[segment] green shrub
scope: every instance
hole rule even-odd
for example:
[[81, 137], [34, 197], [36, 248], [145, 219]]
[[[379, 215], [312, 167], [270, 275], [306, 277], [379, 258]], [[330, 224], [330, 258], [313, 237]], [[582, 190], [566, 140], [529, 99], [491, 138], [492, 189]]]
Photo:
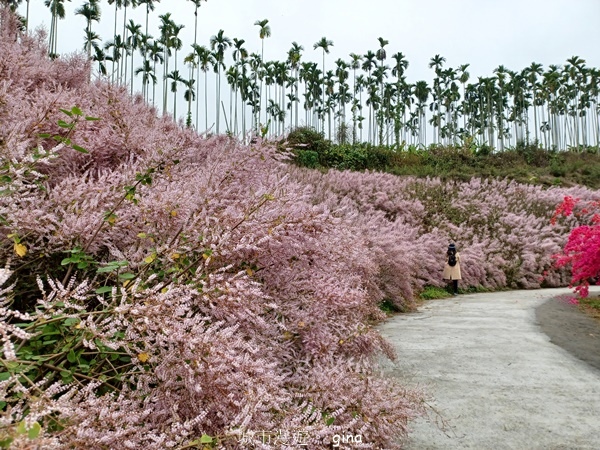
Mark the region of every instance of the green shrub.
[[490, 146], [486, 144], [482, 144], [482, 145], [477, 147], [475, 151], [476, 156], [485, 157], [490, 155], [493, 154], [493, 148]]
[[550, 167], [550, 173], [555, 177], [562, 177], [566, 175], [567, 171], [565, 167], [556, 163], [552, 163]]
[[394, 163], [395, 152], [387, 148], [367, 145], [353, 145], [348, 144], [344, 145], [332, 145], [327, 152], [323, 162], [328, 166], [342, 170], [370, 170], [381, 171], [388, 170]]
[[402, 311], [389, 299], [385, 299], [379, 304], [379, 308], [388, 315], [392, 315], [393, 314]]
[[367, 149], [367, 168], [371, 170], [378, 170], [380, 171], [385, 170], [391, 166], [392, 166], [394, 159], [396, 153], [384, 147], [374, 147]]
[[298, 127], [291, 131], [285, 140], [279, 143], [279, 147], [292, 150], [296, 156], [295, 162], [300, 165], [310, 164], [306, 166], [316, 168], [314, 156], [315, 152], [319, 164], [327, 167], [328, 165], [324, 163], [324, 156], [331, 146], [330, 141], [326, 140], [323, 133], [317, 132], [314, 128], [308, 127]]
[[311, 168], [317, 168], [319, 165], [319, 155], [316, 151], [308, 150], [298, 150], [294, 153], [296, 153], [296, 162], [301, 166]]
[[361, 147], [348, 145], [332, 145], [322, 157], [321, 160], [324, 165], [341, 170], [349, 169], [358, 171], [366, 169], [366, 161], [367, 159], [365, 150]]
[[526, 144], [522, 142], [519, 142], [514, 150], [518, 155], [522, 156], [524, 160], [528, 165], [532, 165], [538, 167], [546, 167], [550, 162], [551, 158], [551, 154], [547, 150], [540, 148], [538, 143], [536, 142], [530, 144]]

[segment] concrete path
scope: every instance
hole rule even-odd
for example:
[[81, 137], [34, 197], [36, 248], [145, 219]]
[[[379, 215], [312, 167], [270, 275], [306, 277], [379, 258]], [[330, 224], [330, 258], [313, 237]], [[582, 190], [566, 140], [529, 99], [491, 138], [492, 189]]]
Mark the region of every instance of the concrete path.
[[409, 383], [421, 385], [432, 396], [428, 416], [413, 423], [411, 437], [406, 448], [411, 450], [446, 449], [478, 449], [557, 450], [600, 449], [600, 372], [551, 342], [536, 321], [535, 308], [550, 298], [570, 292], [567, 288], [466, 295], [454, 298], [427, 302], [415, 313], [396, 316], [378, 328], [398, 351], [398, 361], [388, 366], [389, 370]]

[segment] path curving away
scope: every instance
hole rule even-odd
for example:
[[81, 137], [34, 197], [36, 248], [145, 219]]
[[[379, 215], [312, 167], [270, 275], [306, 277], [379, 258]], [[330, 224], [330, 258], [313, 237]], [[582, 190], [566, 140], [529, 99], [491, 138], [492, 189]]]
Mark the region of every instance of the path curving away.
[[[388, 364], [387, 370], [412, 385], [419, 384], [432, 396], [428, 416], [415, 421], [406, 448], [411, 450], [474, 449], [559, 450], [600, 449], [600, 370], [585, 362], [553, 342], [540, 325], [551, 326], [536, 309], [555, 297], [570, 293], [567, 288], [466, 295], [454, 298], [427, 302], [415, 313], [396, 316], [379, 327], [382, 334], [397, 349], [398, 361]], [[556, 321], [554, 326], [570, 327], [566, 317], [564, 322]], [[593, 339], [597, 338], [588, 328], [582, 328]], [[600, 354], [600, 332], [597, 343], [594, 348]]]

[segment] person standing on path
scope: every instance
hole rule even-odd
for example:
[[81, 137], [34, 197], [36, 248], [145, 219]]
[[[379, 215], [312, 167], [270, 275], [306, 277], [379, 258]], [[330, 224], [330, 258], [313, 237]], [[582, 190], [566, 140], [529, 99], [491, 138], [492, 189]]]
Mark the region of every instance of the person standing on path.
[[452, 282], [453, 295], [457, 296], [458, 292], [458, 280], [461, 280], [460, 255], [456, 249], [455, 244], [451, 243], [448, 247], [446, 261], [443, 272], [443, 279], [448, 280]]

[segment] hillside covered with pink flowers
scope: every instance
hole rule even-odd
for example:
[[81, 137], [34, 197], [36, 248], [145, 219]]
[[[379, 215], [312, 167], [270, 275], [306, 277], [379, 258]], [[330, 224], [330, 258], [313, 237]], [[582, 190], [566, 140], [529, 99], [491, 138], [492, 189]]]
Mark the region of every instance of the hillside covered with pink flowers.
[[572, 216], [550, 225], [552, 214], [565, 196], [597, 200], [597, 193], [583, 188], [547, 189], [498, 180], [452, 182], [370, 173], [307, 170], [295, 166], [276, 147], [261, 141], [245, 146], [225, 136], [206, 137], [178, 125], [121, 88], [90, 79], [90, 66], [83, 55], [48, 60], [44, 38], [20, 35], [14, 18], [0, 7], [0, 263], [0, 333], [3, 345], [0, 366], [0, 447], [28, 448], [145, 449], [184, 448], [291, 448], [305, 442], [310, 449], [330, 448], [333, 434], [360, 435], [369, 448], [400, 448], [412, 419], [423, 411], [422, 391], [379, 373], [378, 358], [396, 356], [373, 326], [386, 318], [378, 306], [386, 299], [402, 311], [413, 308], [418, 294], [427, 286], [444, 286], [441, 278], [445, 249], [451, 240], [461, 249], [464, 289], [530, 288], [567, 285], [569, 273], [552, 269], [552, 255], [558, 253], [578, 218]]

